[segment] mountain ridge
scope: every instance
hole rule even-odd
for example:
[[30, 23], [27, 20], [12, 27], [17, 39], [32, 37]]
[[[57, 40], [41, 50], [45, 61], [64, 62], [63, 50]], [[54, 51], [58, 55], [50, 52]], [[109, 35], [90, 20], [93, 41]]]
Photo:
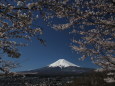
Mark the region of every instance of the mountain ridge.
[[71, 66], [80, 67], [80, 66], [74, 64], [64, 59], [60, 59], [58, 60], [53, 63], [47, 66], [50, 67], [58, 67], [62, 68], [63, 67], [67, 67]]
[[28, 71], [25, 71], [21, 73], [32, 74], [36, 74], [42, 76], [46, 76], [44, 75], [48, 76], [46, 75], [51, 76], [54, 75], [52, 76], [59, 75], [76, 75], [84, 73], [87, 73], [92, 71], [95, 69], [88, 68], [84, 68], [74, 64], [64, 59], [60, 59], [55, 62], [51, 64], [44, 67], [32, 70]]

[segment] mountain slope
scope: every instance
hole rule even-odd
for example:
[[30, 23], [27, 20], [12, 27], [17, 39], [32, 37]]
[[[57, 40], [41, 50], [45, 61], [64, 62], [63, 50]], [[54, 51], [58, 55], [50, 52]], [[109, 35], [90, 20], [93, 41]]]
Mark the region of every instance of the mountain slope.
[[93, 69], [87, 68], [83, 68], [68, 61], [64, 59], [59, 59], [59, 60], [45, 67], [33, 70], [27, 71], [24, 72], [27, 73], [35, 73], [39, 75], [75, 75], [88, 72], [93, 71]]
[[76, 67], [81, 67], [79, 66], [74, 64], [64, 59], [59, 59], [59, 60], [49, 65], [49, 67], [61, 67], [59, 68], [66, 67], [71, 67], [69, 66]]

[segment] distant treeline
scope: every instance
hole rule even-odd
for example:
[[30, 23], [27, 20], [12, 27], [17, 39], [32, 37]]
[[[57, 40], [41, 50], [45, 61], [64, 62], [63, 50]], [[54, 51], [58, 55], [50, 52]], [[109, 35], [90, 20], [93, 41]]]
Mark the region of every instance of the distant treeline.
[[[72, 83], [66, 84], [66, 86], [115, 86], [115, 83], [107, 83], [104, 81], [104, 77], [105, 78], [109, 77], [107, 75], [108, 71], [104, 72], [94, 72], [87, 74], [80, 75], [80, 76], [75, 78]], [[109, 76], [111, 77], [115, 77], [115, 76]], [[113, 70], [112, 72], [114, 72]]]
[[[103, 79], [108, 77], [107, 74], [109, 72], [105, 71], [107, 72], [93, 72], [81, 74], [74, 76], [69, 76], [71, 75], [67, 76], [66, 75], [60, 76], [40, 76], [36, 74], [18, 74], [14, 76], [10, 75], [6, 76], [4, 75], [0, 75], [0, 86], [115, 86], [115, 83], [107, 83], [104, 81], [105, 80]], [[109, 76], [111, 77], [115, 77], [114, 74], [113, 76]], [[115, 73], [115, 71], [110, 71], [113, 72]]]

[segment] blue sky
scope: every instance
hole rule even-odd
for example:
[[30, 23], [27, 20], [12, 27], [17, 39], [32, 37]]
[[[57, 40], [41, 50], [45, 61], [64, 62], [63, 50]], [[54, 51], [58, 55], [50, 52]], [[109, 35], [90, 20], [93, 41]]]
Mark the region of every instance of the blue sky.
[[[81, 56], [75, 52], [71, 50], [70, 46], [69, 48], [71, 41], [69, 40], [73, 38], [73, 35], [70, 35], [69, 32], [71, 29], [71, 28], [67, 30], [61, 31], [57, 31], [47, 26], [46, 25], [42, 20], [43, 19], [38, 19], [38, 20], [33, 23], [40, 26], [43, 28], [44, 34], [41, 36], [40, 37], [46, 40], [47, 46], [43, 46], [37, 39], [33, 38], [32, 37], [32, 42], [28, 41], [25, 41], [29, 43], [29, 46], [25, 47], [19, 47], [19, 50], [21, 53], [22, 54], [20, 58], [16, 59], [5, 56], [5, 59], [10, 60], [12, 60], [16, 62], [20, 63], [21, 67], [19, 67], [15, 69], [12, 70], [15, 71], [22, 71], [35, 69], [43, 67], [48, 65], [52, 63], [53, 62], [57, 61], [59, 59], [65, 59], [73, 63], [82, 67], [95, 68], [99, 67], [95, 65], [90, 61], [90, 58], [88, 58], [83, 61], [78, 60]], [[67, 23], [66, 19], [64, 19], [60, 21], [56, 19], [52, 20], [57, 23], [63, 23], [65, 20]], [[23, 40], [19, 40], [17, 41], [26, 42]], [[79, 36], [75, 36], [78, 38], [79, 38]]]
[[46, 26], [42, 21], [38, 22], [39, 26], [40, 24], [43, 29], [44, 27], [44, 33], [41, 37], [46, 40], [47, 44], [47, 46], [45, 46], [41, 45], [39, 41], [34, 38], [33, 38], [32, 42], [27, 41], [29, 42], [29, 46], [25, 47], [20, 47], [19, 49], [21, 53], [22, 54], [20, 58], [16, 59], [9, 59], [14, 61], [20, 63], [21, 67], [19, 67], [13, 70], [14, 71], [22, 71], [34, 69], [40, 68], [46, 66], [59, 59], [65, 59], [73, 63], [82, 67], [95, 68], [99, 67], [95, 65], [90, 61], [90, 58], [85, 59], [87, 60], [82, 61], [78, 60], [81, 56], [75, 52], [71, 50], [70, 46], [69, 48], [71, 42], [70, 40], [72, 37], [72, 35], [68, 34], [69, 30], [61, 31], [57, 31], [51, 28]]

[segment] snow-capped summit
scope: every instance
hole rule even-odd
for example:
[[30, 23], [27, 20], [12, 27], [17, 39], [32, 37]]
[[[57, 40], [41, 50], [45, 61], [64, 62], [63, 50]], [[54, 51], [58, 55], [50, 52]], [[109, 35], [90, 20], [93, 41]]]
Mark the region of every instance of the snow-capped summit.
[[61, 67], [59, 68], [68, 67], [72, 67], [70, 66], [77, 67], [81, 67], [79, 66], [74, 64], [64, 59], [60, 59], [55, 62], [47, 66], [50, 67]]
[[23, 73], [35, 74], [35, 73], [41, 76], [58, 76], [56, 75], [61, 76], [62, 76], [65, 75], [63, 76], [68, 75], [66, 76], [71, 75], [73, 76], [76, 75], [83, 73], [86, 73], [94, 71], [94, 69], [88, 68], [84, 68], [74, 64], [64, 59], [60, 59], [55, 62], [51, 64], [44, 67], [32, 70], [28, 71], [26, 71]]

